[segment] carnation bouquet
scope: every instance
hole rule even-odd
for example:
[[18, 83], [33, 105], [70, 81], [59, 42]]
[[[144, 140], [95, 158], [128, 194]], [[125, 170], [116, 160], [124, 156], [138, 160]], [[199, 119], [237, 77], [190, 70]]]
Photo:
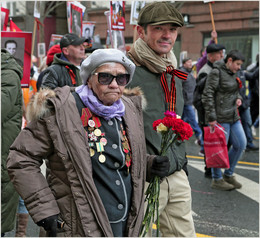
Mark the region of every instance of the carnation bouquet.
[[[175, 112], [168, 111], [164, 113], [165, 117], [163, 119], [159, 119], [153, 122], [153, 129], [162, 135], [161, 147], [158, 155], [166, 155], [168, 148], [173, 145], [176, 141], [181, 140], [181, 141], [188, 140], [193, 135], [193, 131], [190, 125], [182, 120]], [[146, 203], [147, 201], [147, 206], [144, 218], [142, 225], [140, 236], [144, 237], [148, 231], [149, 227], [151, 226], [151, 222], [156, 222], [157, 228], [157, 237], [159, 237], [159, 205], [160, 183], [160, 176], [154, 176], [151, 181], [145, 193], [146, 197], [145, 198]]]

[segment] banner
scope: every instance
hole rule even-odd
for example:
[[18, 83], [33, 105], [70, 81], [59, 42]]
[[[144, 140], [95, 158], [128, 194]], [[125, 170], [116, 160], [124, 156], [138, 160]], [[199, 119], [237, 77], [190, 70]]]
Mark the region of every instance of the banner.
[[12, 20], [12, 18], [10, 18], [10, 31], [15, 32], [22, 32], [22, 31]]

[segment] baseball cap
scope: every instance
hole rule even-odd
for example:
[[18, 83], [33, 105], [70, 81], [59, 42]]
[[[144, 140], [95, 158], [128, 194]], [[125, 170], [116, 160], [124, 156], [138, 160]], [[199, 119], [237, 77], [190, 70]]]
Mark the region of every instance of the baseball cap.
[[184, 25], [184, 20], [182, 14], [176, 9], [172, 3], [168, 2], [151, 2], [153, 3], [146, 4], [141, 10], [139, 14], [138, 20], [138, 24], [141, 25], [145, 24], [156, 25], [171, 23], [181, 27], [182, 26]]
[[208, 45], [206, 49], [206, 52], [209, 53], [217, 52], [226, 48], [225, 47], [224, 45], [212, 43], [213, 44]]
[[77, 35], [73, 33], [67, 33], [69, 34], [65, 34], [60, 41], [60, 48], [66, 47], [70, 45], [80, 45], [84, 42], [88, 40], [84, 38], [81, 38]]

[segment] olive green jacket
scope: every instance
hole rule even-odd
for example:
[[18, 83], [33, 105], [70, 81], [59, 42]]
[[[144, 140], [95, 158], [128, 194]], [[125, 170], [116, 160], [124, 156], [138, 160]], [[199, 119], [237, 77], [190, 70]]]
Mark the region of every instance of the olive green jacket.
[[[143, 92], [147, 102], [147, 107], [143, 112], [145, 133], [147, 150], [148, 154], [159, 154], [161, 143], [161, 135], [154, 131], [152, 126], [154, 121], [158, 119], [162, 119], [164, 116], [164, 114], [167, 110], [167, 104], [164, 97], [164, 92], [161, 86], [160, 81], [161, 74], [151, 73], [147, 68], [143, 66], [137, 65], [133, 78], [131, 82], [128, 86], [129, 88], [140, 87]], [[185, 166], [187, 162], [185, 150], [185, 143], [178, 141], [177, 144], [173, 145], [168, 151], [167, 155], [170, 160], [170, 164], [169, 175], [176, 171], [180, 171]], [[182, 82], [179, 78], [175, 77], [176, 95], [176, 105], [175, 112], [180, 116], [182, 116], [184, 104], [182, 89]], [[171, 75], [166, 75], [169, 76], [168, 81], [168, 86], [170, 84]]]
[[237, 99], [243, 99], [239, 93], [239, 84], [236, 79], [237, 75], [230, 71], [226, 66], [223, 60], [217, 61], [213, 64], [213, 70], [209, 73], [202, 96], [202, 102], [205, 109], [205, 117], [206, 123], [211, 122], [215, 120], [220, 123], [233, 123], [240, 119], [236, 102]]
[[9, 148], [21, 130], [22, 122], [22, 93], [20, 79], [21, 81], [23, 73], [22, 69], [15, 60], [7, 51], [2, 49], [1, 52], [1, 233], [11, 231], [14, 227], [14, 223], [16, 218], [16, 214], [18, 203], [18, 195], [15, 190], [11, 182], [7, 172], [6, 162], [9, 152]]

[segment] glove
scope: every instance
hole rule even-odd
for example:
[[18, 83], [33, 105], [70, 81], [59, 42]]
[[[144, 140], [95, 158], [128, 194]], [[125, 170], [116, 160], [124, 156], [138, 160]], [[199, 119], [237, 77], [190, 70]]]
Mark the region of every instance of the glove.
[[37, 223], [38, 226], [42, 226], [45, 230], [49, 232], [49, 237], [56, 237], [57, 227], [57, 225], [58, 215], [54, 215], [49, 217], [48, 217], [38, 222]]
[[162, 178], [168, 175], [170, 165], [169, 158], [166, 156], [158, 156], [154, 158], [151, 169], [151, 173], [154, 175], [156, 175]]

